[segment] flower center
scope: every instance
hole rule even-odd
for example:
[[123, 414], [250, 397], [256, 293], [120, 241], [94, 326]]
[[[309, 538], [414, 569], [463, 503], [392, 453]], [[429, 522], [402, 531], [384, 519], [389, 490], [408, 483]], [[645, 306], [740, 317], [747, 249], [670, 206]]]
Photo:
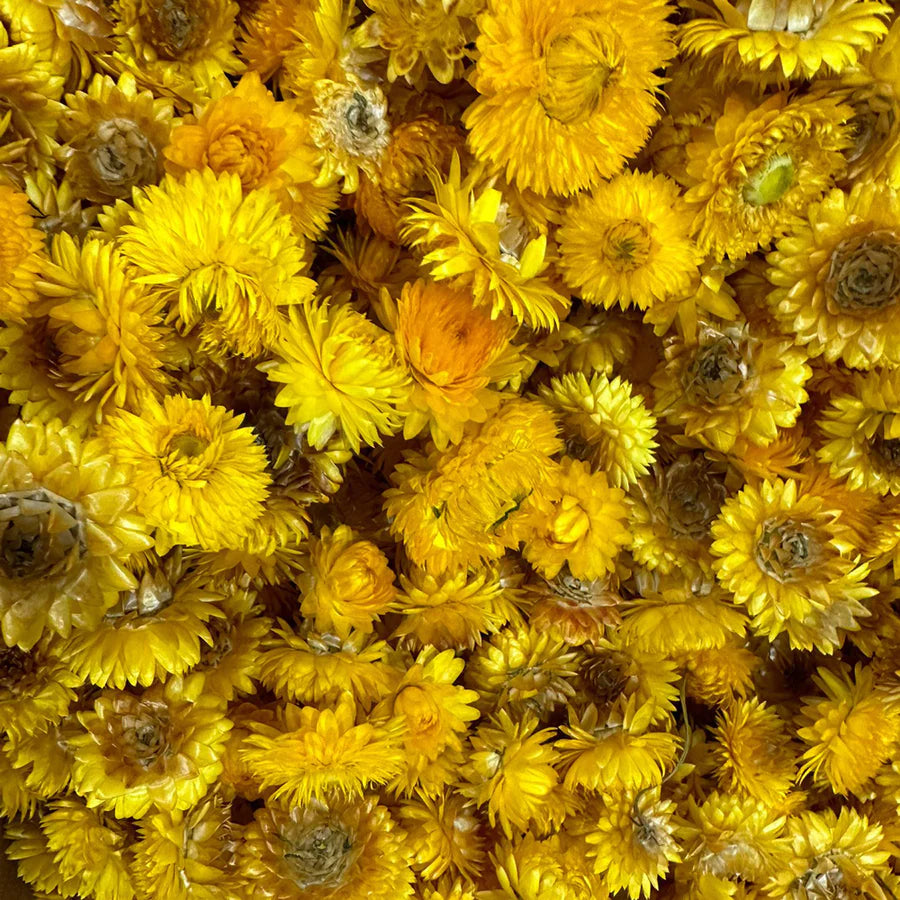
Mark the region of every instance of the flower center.
[[55, 569], [62, 568], [83, 557], [86, 552], [83, 523], [78, 505], [43, 488], [32, 490], [0, 494], [0, 574], [8, 578], [23, 579], [47, 575]]
[[209, 446], [211, 441], [191, 431], [187, 431], [174, 435], [169, 441], [167, 447], [167, 451], [188, 459], [194, 459], [202, 455]]
[[548, 88], [541, 94], [540, 101], [548, 117], [566, 124], [577, 124], [585, 121], [600, 107], [604, 89], [615, 76], [622, 63], [622, 52], [618, 39], [603, 26], [599, 16], [584, 15], [572, 17], [568, 30], [554, 38], [545, 52], [545, 68]]
[[148, 714], [128, 715], [123, 716], [121, 748], [124, 756], [145, 768], [152, 766], [164, 751], [166, 746], [167, 723], [163, 718]]
[[329, 139], [338, 149], [352, 158], [365, 162], [375, 162], [380, 158], [388, 146], [390, 135], [386, 103], [380, 93], [366, 92], [341, 85], [327, 91], [323, 90], [319, 97], [322, 128]]
[[749, 175], [743, 190], [743, 200], [751, 206], [765, 206], [779, 201], [794, 183], [795, 170], [793, 162], [789, 155], [777, 154], [772, 156], [760, 167]]
[[572, 605], [585, 607], [598, 605], [598, 601], [607, 595], [605, 581], [600, 579], [593, 581], [583, 581], [574, 577], [571, 573], [566, 563], [559, 573], [547, 583], [556, 596], [569, 601]]
[[269, 130], [254, 124], [245, 123], [243, 127], [234, 127], [219, 135], [208, 149], [208, 164], [216, 172], [234, 172], [240, 176], [244, 189], [256, 187], [268, 173], [273, 149], [273, 142]]
[[747, 366], [743, 359], [739, 345], [725, 336], [700, 347], [688, 372], [690, 382], [708, 399], [715, 400], [725, 394], [737, 393], [747, 376]]
[[10, 690], [14, 690], [18, 684], [37, 667], [31, 654], [24, 651], [17, 647], [8, 648], [4, 647], [0, 649], [0, 687]]
[[705, 457], [689, 460], [678, 460], [670, 466], [666, 473], [665, 488], [670, 528], [674, 533], [697, 539], [704, 537], [708, 532], [710, 523], [718, 514], [727, 492], [723, 483], [710, 472]]
[[601, 651], [587, 658], [581, 665], [581, 673], [591, 688], [598, 702], [604, 705], [610, 705], [618, 699], [627, 686], [629, 678], [626, 672], [627, 662], [625, 655], [615, 651]]
[[622, 271], [632, 271], [646, 264], [650, 256], [650, 239], [646, 229], [641, 223], [633, 220], [625, 220], [618, 223], [609, 230], [600, 249], [601, 255], [610, 263]]
[[895, 474], [900, 468], [900, 438], [887, 439], [882, 434], [878, 434], [868, 443], [874, 457], [885, 474]]
[[113, 118], [100, 123], [94, 131], [88, 156], [91, 169], [96, 177], [108, 187], [119, 188], [122, 196], [126, 195], [132, 186], [143, 184], [155, 179], [157, 151], [133, 120], [122, 118]]
[[322, 823], [288, 840], [283, 857], [294, 873], [294, 880], [301, 890], [316, 886], [339, 887], [347, 870], [355, 857], [353, 835], [346, 829], [336, 824]]
[[409, 685], [400, 691], [394, 701], [394, 708], [395, 714], [404, 716], [407, 720], [412, 736], [421, 737], [440, 728], [440, 709], [431, 694], [422, 688], [414, 685]]
[[867, 234], [848, 238], [839, 243], [832, 253], [830, 265], [825, 285], [826, 293], [841, 312], [858, 313], [886, 308], [895, 304], [900, 294], [900, 241], [892, 231], [874, 231]]
[[783, 583], [804, 572], [817, 562], [819, 555], [818, 543], [814, 535], [810, 534], [807, 526], [788, 520], [779, 523], [771, 522], [764, 524], [756, 549], [756, 561], [760, 568], [768, 575]]
[[230, 629], [227, 622], [223, 622], [219, 620], [215, 620], [207, 625], [212, 638], [212, 644], [203, 646], [201, 650], [200, 665], [207, 668], [213, 668], [218, 665], [223, 658], [233, 650], [233, 643]]
[[203, 23], [197, 9], [201, 5], [185, 0], [162, 0], [148, 5], [146, 11], [141, 17], [141, 23], [146, 40], [163, 59], [176, 60], [203, 38], [204, 34]]
[[574, 544], [585, 536], [590, 528], [590, 518], [582, 506], [578, 498], [571, 495], [564, 495], [557, 511], [550, 524], [550, 533], [553, 541], [558, 544], [567, 546]]

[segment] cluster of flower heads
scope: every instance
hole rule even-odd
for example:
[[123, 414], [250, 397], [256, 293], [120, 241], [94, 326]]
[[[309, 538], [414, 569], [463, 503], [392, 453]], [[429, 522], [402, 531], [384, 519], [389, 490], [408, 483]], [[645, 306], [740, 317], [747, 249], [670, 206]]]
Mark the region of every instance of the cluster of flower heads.
[[897, 898], [900, 888], [900, 260], [900, 18], [878, 0], [49, 0], [0, 0], [0, 803], [10, 860], [42, 900], [505, 900]]

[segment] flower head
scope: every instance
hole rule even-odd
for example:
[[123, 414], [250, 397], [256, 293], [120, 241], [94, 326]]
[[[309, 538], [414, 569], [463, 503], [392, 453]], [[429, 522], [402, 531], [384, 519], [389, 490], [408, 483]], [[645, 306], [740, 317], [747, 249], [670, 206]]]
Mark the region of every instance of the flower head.
[[635, 305], [641, 309], [686, 292], [697, 273], [698, 254], [690, 237], [690, 214], [681, 197], [677, 184], [664, 176], [637, 172], [625, 172], [599, 185], [568, 208], [557, 236], [560, 247], [560, 269], [566, 281], [585, 301], [606, 307]]
[[35, 225], [32, 211], [26, 195], [7, 183], [0, 183], [0, 206], [5, 211], [0, 226], [0, 244], [3, 248], [0, 254], [0, 318], [8, 322], [23, 322], [26, 315], [31, 315], [37, 296], [36, 282], [40, 271], [43, 254], [43, 237]]
[[157, 545], [164, 551], [174, 543], [197, 544], [209, 550], [228, 546], [248, 530], [253, 520], [261, 515], [269, 481], [264, 449], [256, 443], [253, 430], [242, 426], [242, 419], [224, 408], [212, 405], [208, 396], [194, 401], [182, 394], [165, 397], [162, 404], [149, 400], [140, 416], [123, 411], [105, 421], [104, 434], [118, 462], [132, 468], [131, 480], [139, 495], [139, 507], [157, 530]]

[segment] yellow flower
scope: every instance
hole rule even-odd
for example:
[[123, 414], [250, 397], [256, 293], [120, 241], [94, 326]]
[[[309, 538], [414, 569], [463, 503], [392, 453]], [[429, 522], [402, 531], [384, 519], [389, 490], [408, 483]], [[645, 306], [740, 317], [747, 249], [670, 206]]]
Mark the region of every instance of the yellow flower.
[[437, 796], [445, 785], [451, 783], [464, 759], [462, 738], [471, 722], [479, 718], [479, 712], [472, 705], [478, 698], [478, 693], [453, 684], [464, 669], [464, 662], [450, 650], [439, 652], [433, 648], [425, 648], [406, 671], [392, 695], [384, 699], [371, 713], [375, 716], [393, 715], [403, 721], [405, 728], [403, 741], [406, 755], [405, 768], [392, 782], [391, 788], [406, 795]]
[[230, 807], [218, 797], [207, 797], [188, 811], [168, 811], [148, 815], [139, 822], [139, 839], [132, 845], [133, 859], [131, 870], [133, 879], [140, 896], [169, 898], [173, 900], [230, 900], [235, 894], [235, 877], [230, 867], [234, 837], [229, 817]]
[[793, 785], [796, 768], [796, 754], [788, 739], [785, 724], [776, 711], [758, 698], [736, 701], [720, 712], [714, 734], [718, 745], [714, 752], [718, 767], [716, 774], [718, 783], [723, 790], [749, 796], [774, 808], [782, 802]]
[[820, 812], [805, 811], [790, 819], [788, 826], [789, 857], [773, 877], [768, 890], [771, 896], [793, 900], [803, 900], [817, 895], [886, 897], [875, 880], [890, 876], [890, 861], [894, 848], [885, 838], [881, 825], [873, 823], [855, 810], [843, 806], [838, 814], [828, 808]]
[[695, 5], [696, 16], [682, 26], [679, 41], [684, 52], [704, 57], [710, 57], [727, 71], [739, 69], [768, 74], [774, 80], [781, 78], [812, 79], [824, 66], [837, 74], [855, 66], [861, 55], [871, 50], [888, 29], [884, 19], [891, 14], [889, 3], [853, 0], [830, 0], [822, 4], [807, 0], [785, 6], [771, 0], [752, 0], [748, 4], [726, 0], [706, 0]]
[[130, 837], [127, 827], [108, 814], [88, 809], [80, 799], [58, 799], [50, 804], [48, 810], [40, 819], [40, 826], [46, 838], [48, 851], [53, 855], [53, 861], [63, 879], [78, 882], [78, 895], [109, 899], [133, 896], [133, 887], [127, 859], [124, 852], [128, 846]]
[[601, 716], [596, 706], [590, 703], [580, 716], [570, 706], [569, 725], [560, 727], [566, 737], [557, 741], [565, 774], [565, 787], [616, 794], [644, 789], [660, 784], [664, 775], [674, 762], [679, 748], [679, 738], [667, 732], [650, 730], [655, 705], [651, 702], [639, 704], [637, 695], [633, 695], [615, 707], [607, 717]]
[[273, 805], [256, 810], [253, 820], [246, 828], [237, 852], [237, 870], [249, 885], [263, 885], [271, 900], [329, 900], [338, 896], [343, 900], [407, 900], [412, 897], [413, 872], [408, 866], [404, 832], [397, 826], [388, 809], [372, 797], [353, 801], [330, 800], [287, 809]]
[[568, 446], [573, 455], [589, 460], [593, 468], [605, 471], [612, 485], [618, 488], [626, 488], [647, 473], [654, 459], [656, 420], [645, 408], [643, 397], [635, 392], [631, 384], [618, 376], [612, 379], [601, 373], [594, 374], [589, 381], [583, 373], [577, 372], [552, 379], [549, 385], [540, 387], [540, 395], [547, 404], [562, 414], [562, 422], [568, 433]]
[[875, 686], [872, 668], [858, 665], [852, 676], [845, 670], [835, 673], [820, 667], [814, 680], [826, 698], [808, 697], [801, 713], [802, 727], [798, 729], [798, 736], [809, 746], [804, 754], [800, 777], [812, 774], [817, 785], [828, 786], [837, 794], [862, 794], [884, 762], [891, 757], [900, 739], [900, 712], [890, 696]]
[[767, 257], [769, 263], [768, 278], [775, 287], [767, 299], [780, 328], [808, 350], [811, 357], [823, 356], [828, 363], [838, 360], [853, 368], [868, 369], [879, 365], [900, 366], [900, 352], [896, 338], [900, 324], [896, 285], [900, 269], [900, 240], [894, 235], [900, 210], [900, 195], [874, 181], [858, 182], [849, 195], [834, 189], [819, 203], [809, 206], [804, 217]]
[[380, 46], [389, 52], [387, 74], [390, 82], [404, 76], [409, 83], [421, 82], [426, 67], [440, 84], [448, 84], [463, 74], [463, 60], [468, 56], [467, 47], [479, 33], [473, 19], [483, 6], [483, 0], [458, 0], [449, 4], [441, 0], [373, 0], [366, 5], [373, 11], [362, 26], [364, 42], [370, 46]]
[[159, 297], [135, 283], [124, 258], [111, 243], [88, 239], [80, 246], [65, 232], [55, 237], [51, 246], [51, 259], [44, 265], [39, 288], [49, 319], [47, 326], [54, 349], [58, 385], [67, 389], [77, 401], [95, 407], [97, 418], [119, 407], [139, 412], [145, 399], [157, 398], [170, 387], [170, 377], [164, 367], [174, 360], [176, 352], [171, 329], [163, 324], [163, 310]]
[[412, 866], [423, 879], [434, 880], [449, 872], [455, 872], [472, 881], [477, 880], [486, 860], [481, 823], [472, 804], [453, 790], [435, 798], [419, 797], [405, 801], [397, 810], [398, 819], [407, 832], [407, 845]]
[[724, 879], [764, 883], [777, 869], [783, 850], [783, 833], [787, 818], [756, 800], [713, 791], [700, 803], [691, 796], [687, 804], [688, 823], [684, 825], [684, 859], [688, 861], [676, 873], [676, 878], [682, 877], [682, 871], [689, 870], [692, 876], [709, 875]]
[[283, 308], [304, 301], [312, 294], [314, 283], [300, 274], [306, 267], [303, 238], [293, 232], [291, 222], [268, 189], [259, 189], [244, 196], [239, 175], [227, 172], [219, 176], [208, 170], [187, 173], [181, 182], [169, 176], [158, 186], [151, 186], [136, 194], [133, 208], [119, 236], [119, 247], [134, 268], [137, 283], [149, 285], [172, 307], [171, 316], [186, 334], [198, 327], [203, 349], [221, 352], [222, 347], [250, 358], [273, 346], [287, 323]]
[[[27, 770], [20, 767], [14, 768], [10, 753], [3, 744], [0, 748], [0, 815], [10, 820], [18, 819], [23, 820], [32, 818], [43, 798], [42, 794], [27, 785]], [[8, 830], [5, 836], [10, 837]]]
[[462, 771], [463, 783], [459, 789], [462, 794], [473, 799], [480, 806], [486, 806], [491, 826], [499, 825], [510, 839], [514, 828], [526, 830], [531, 822], [548, 823], [553, 820], [555, 810], [551, 796], [557, 791], [558, 779], [554, 766], [559, 756], [549, 741], [553, 733], [551, 729], [538, 730], [538, 720], [529, 714], [520, 722], [514, 721], [505, 709], [501, 709], [496, 717], [481, 726], [471, 738], [472, 747]]
[[401, 233], [402, 239], [423, 254], [422, 264], [432, 279], [449, 282], [452, 288], [471, 292], [476, 306], [489, 306], [492, 318], [508, 314], [532, 327], [553, 328], [568, 305], [568, 299], [557, 291], [548, 275], [548, 248], [546, 234], [533, 235], [527, 221], [513, 214], [501, 191], [490, 186], [476, 190], [483, 173], [476, 168], [463, 180], [459, 155], [454, 154], [448, 177], [432, 173], [430, 177], [435, 199], [411, 200]]
[[263, 85], [258, 74], [252, 72], [245, 75], [235, 88], [209, 102], [198, 117], [186, 116], [172, 132], [171, 140], [165, 150], [165, 166], [169, 173], [182, 177], [189, 171], [209, 168], [217, 174], [232, 173], [238, 175], [245, 195], [254, 189], [266, 187], [276, 196], [284, 212], [290, 214], [297, 229], [308, 239], [315, 239], [324, 232], [330, 214], [337, 202], [337, 189], [325, 190], [314, 184], [319, 176], [318, 151], [309, 137], [309, 122], [291, 101], [277, 101]]
[[66, 95], [66, 111], [60, 123], [59, 136], [62, 143], [60, 154], [65, 163], [66, 176], [75, 196], [95, 202], [108, 203], [118, 198], [130, 200], [133, 188], [157, 183], [163, 173], [163, 150], [168, 141], [173, 114], [172, 101], [164, 97], [157, 98], [148, 90], [139, 91], [135, 75], [127, 71], [116, 81], [107, 75], [95, 74], [85, 90]]
[[283, 330], [276, 352], [279, 358], [265, 365], [270, 380], [282, 385], [275, 402], [288, 410], [287, 419], [317, 450], [322, 448], [339, 428], [354, 452], [359, 452], [361, 444], [381, 444], [381, 435], [392, 433], [400, 427], [410, 388], [408, 375], [401, 366], [389, 335], [346, 303], [325, 302], [307, 305], [302, 312], [292, 312], [289, 326]]
[[63, 644], [62, 653], [68, 664], [80, 678], [100, 687], [124, 688], [128, 685], [147, 686], [170, 675], [181, 676], [201, 660], [201, 642], [208, 643], [212, 641], [208, 625], [212, 618], [225, 614], [213, 604], [220, 597], [195, 576], [185, 576], [176, 556], [165, 560], [154, 559], [138, 573], [136, 588], [120, 592], [117, 604], [107, 610], [102, 621], [94, 629], [77, 631]]
[[660, 363], [652, 377], [655, 394], [655, 414], [684, 429], [686, 435], [715, 450], [729, 453], [741, 437], [752, 444], [764, 446], [776, 440], [780, 430], [794, 425], [808, 396], [804, 384], [812, 374], [804, 350], [783, 339], [756, 332], [748, 326], [735, 323], [721, 326], [705, 325], [701, 327], [697, 342], [690, 343], [674, 336], [667, 343], [665, 361]]
[[404, 422], [404, 438], [412, 438], [427, 427], [438, 449], [462, 441], [464, 425], [469, 421], [484, 422], [499, 404], [502, 396], [491, 384], [517, 376], [524, 364], [517, 350], [510, 342], [515, 327], [507, 318], [492, 319], [485, 308], [473, 307], [470, 295], [451, 289], [440, 283], [420, 281], [404, 285], [397, 305], [395, 335], [399, 356], [409, 369], [413, 384], [409, 402], [411, 408]]
[[164, 685], [156, 685], [138, 694], [116, 691], [102, 691], [94, 701], [93, 708], [77, 715], [86, 732], [71, 741], [74, 751], [72, 782], [75, 792], [85, 798], [88, 807], [112, 811], [117, 818], [139, 818], [152, 810], [183, 810], [192, 807], [203, 797], [222, 771], [221, 755], [231, 722], [225, 715], [225, 702], [220, 698], [188, 691], [179, 679], [172, 679]]
[[627, 512], [624, 491], [609, 486], [605, 472], [592, 473], [586, 463], [565, 456], [559, 468], [541, 489], [541, 498], [526, 512], [532, 531], [526, 538], [523, 555], [544, 578], [555, 578], [565, 564], [574, 578], [588, 581], [601, 578], [615, 569], [615, 560], [622, 548], [631, 541], [626, 526]]
[[[0, 750], [0, 770], [6, 766], [16, 766], [3, 776], [10, 778], [9, 794], [0, 793], [0, 804], [7, 803], [17, 810], [21, 810], [36, 797], [46, 801], [67, 792], [70, 786], [73, 757], [72, 740], [83, 732], [75, 713], [70, 708], [70, 712], [58, 722], [43, 724], [40, 728], [18, 736], [14, 730], [7, 733], [7, 741]], [[8, 812], [12, 818], [20, 812]]]
[[661, 301], [686, 293], [695, 277], [700, 256], [690, 237], [691, 220], [676, 183], [662, 175], [638, 172], [625, 172], [601, 184], [569, 206], [557, 235], [560, 248], [560, 270], [567, 284], [586, 301], [609, 308], [617, 304], [624, 308], [632, 304], [643, 310]]
[[259, 660], [259, 681], [283, 700], [317, 704], [334, 702], [345, 692], [349, 692], [360, 705], [367, 707], [387, 694], [398, 676], [385, 661], [391, 650], [385, 641], [377, 639], [372, 635], [353, 631], [344, 641], [332, 634], [318, 634], [306, 625], [296, 634], [283, 624], [272, 631]]
[[242, 65], [234, 53], [235, 21], [239, 6], [231, 0], [175, 0], [162, 5], [152, 5], [136, 0], [118, 0], [116, 7], [118, 15], [115, 32], [116, 47], [111, 60], [114, 66], [127, 69], [150, 84], [158, 91], [170, 91], [190, 101], [209, 96], [215, 86], [227, 83], [226, 74], [233, 75], [241, 71]]
[[564, 343], [556, 353], [559, 363], [559, 374], [582, 373], [587, 377], [597, 373], [611, 377], [615, 371], [631, 361], [641, 335], [640, 321], [633, 313], [625, 315], [618, 309], [610, 311], [584, 304], [573, 307], [571, 314], [560, 324], [559, 336]]
[[5, 644], [32, 648], [45, 630], [67, 636], [73, 628], [89, 628], [96, 624], [106, 608], [114, 604], [119, 591], [132, 588], [136, 582], [122, 564], [130, 554], [146, 549], [151, 543], [142, 520], [131, 512], [135, 495], [125, 472], [115, 466], [100, 440], [79, 441], [77, 433], [56, 423], [45, 425], [14, 422], [4, 444], [0, 446], [0, 507], [3, 511], [3, 528], [0, 534], [0, 623]]
[[822, 462], [830, 464], [831, 474], [837, 478], [846, 478], [846, 484], [856, 491], [871, 491], [883, 494], [900, 495], [900, 472], [895, 448], [900, 447], [900, 417], [900, 377], [893, 371], [881, 371], [853, 377], [850, 392], [831, 396], [829, 404], [818, 421], [825, 440], [816, 453]]
[[739, 640], [732, 639], [718, 647], [691, 652], [684, 661], [686, 671], [688, 696], [710, 706], [720, 706], [732, 701], [737, 697], [747, 696], [752, 690], [754, 673], [761, 665], [762, 661]]
[[850, 145], [849, 131], [845, 123], [852, 117], [852, 109], [834, 98], [806, 95], [789, 101], [786, 93], [775, 94], [756, 107], [736, 94], [727, 99], [721, 116], [715, 121], [715, 128], [706, 128], [687, 147], [687, 174], [692, 185], [684, 198], [695, 213], [693, 227], [700, 249], [720, 260], [725, 256], [737, 261], [786, 233], [803, 215], [808, 205], [821, 197], [845, 164], [842, 151]]
[[345, 692], [334, 709], [299, 708], [292, 705], [285, 706], [283, 726], [279, 728], [263, 724], [253, 726], [254, 733], [245, 739], [239, 756], [264, 788], [275, 787], [272, 798], [286, 797], [294, 806], [303, 806], [313, 799], [324, 800], [330, 793], [349, 799], [362, 796], [367, 786], [385, 784], [398, 775], [403, 768], [404, 758], [401, 741], [403, 730], [402, 722], [397, 719], [387, 721], [367, 720], [355, 725], [356, 711], [352, 697]]
[[5, 837], [10, 841], [6, 851], [7, 857], [18, 862], [17, 870], [19, 878], [36, 890], [49, 893], [50, 897], [75, 896], [81, 886], [81, 877], [64, 878], [54, 862], [54, 855], [47, 846], [47, 840], [37, 824], [23, 823], [19, 825], [11, 825], [5, 831]]
[[41, 268], [44, 241], [41, 232], [36, 228], [27, 196], [9, 184], [0, 182], [0, 206], [4, 211], [0, 229], [0, 318], [7, 322], [24, 322], [25, 317], [32, 315], [37, 298], [37, 282]]
[[727, 495], [724, 467], [713, 462], [703, 453], [682, 453], [666, 467], [657, 466], [654, 471], [655, 478], [640, 480], [630, 496], [630, 515], [629, 526], [632, 536], [631, 552], [636, 562], [664, 576], [677, 571], [694, 576], [711, 571], [712, 559], [708, 551], [710, 525], [717, 515]]
[[267, 81], [274, 76], [277, 84], [285, 57], [309, 24], [317, 3], [313, 0], [305, 0], [299, 3], [294, 0], [262, 0], [242, 9], [239, 21], [240, 29], [238, 48], [241, 58], [246, 61], [249, 69], [258, 73], [262, 81]]
[[413, 568], [408, 575], [399, 574], [401, 590], [397, 601], [398, 611], [403, 617], [393, 634], [417, 652], [429, 644], [439, 650], [470, 650], [479, 645], [485, 634], [496, 634], [507, 622], [520, 622], [518, 607], [522, 601], [522, 594], [518, 587], [521, 577], [498, 569], [488, 569], [475, 573], [462, 572], [436, 577], [418, 568]]
[[345, 640], [353, 628], [364, 633], [373, 631], [373, 623], [392, 608], [396, 594], [393, 572], [389, 568], [387, 559], [375, 545], [368, 541], [357, 540], [349, 526], [341, 525], [333, 533], [327, 527], [323, 528], [318, 538], [310, 538], [307, 571], [297, 580], [301, 593], [301, 611], [304, 616], [313, 620], [315, 628], [321, 632], [330, 631]]
[[57, 647], [45, 640], [28, 652], [16, 647], [0, 646], [0, 729], [15, 741], [43, 731], [64, 718], [76, 696], [74, 689], [81, 681], [61, 659]]
[[526, 534], [528, 522], [523, 511], [524, 501], [549, 481], [558, 466], [549, 457], [561, 449], [554, 417], [544, 405], [516, 397], [503, 404], [498, 412], [481, 427], [471, 427], [464, 441], [443, 452], [433, 450], [427, 454], [408, 452], [403, 463], [397, 464], [391, 477], [396, 486], [385, 492], [385, 507], [393, 534], [401, 537], [410, 560], [434, 576], [451, 573], [501, 558], [508, 547], [517, 547]]
[[669, 870], [671, 862], [681, 862], [682, 854], [678, 840], [680, 827], [675, 814], [676, 804], [670, 800], [661, 800], [658, 787], [637, 793], [611, 797], [596, 821], [590, 821], [585, 838], [590, 847], [587, 854], [592, 857], [595, 872], [604, 873], [610, 892], [627, 891], [630, 900], [649, 896]]
[[764, 482], [759, 489], [748, 486], [724, 504], [720, 516], [712, 526], [714, 566], [718, 580], [753, 617], [753, 629], [770, 639], [785, 631], [793, 645], [809, 650], [813, 645], [828, 653], [844, 639], [828, 621], [816, 617], [841, 603], [856, 616], [868, 614], [859, 602], [878, 593], [864, 583], [869, 568], [850, 555], [856, 552], [835, 512], [818, 495], [800, 492], [796, 480]]
[[559, 638], [546, 632], [539, 632], [533, 627], [506, 627], [472, 654], [465, 668], [465, 681], [468, 686], [477, 690], [480, 698], [476, 705], [485, 713], [507, 710], [517, 713], [538, 711], [548, 716], [556, 707], [564, 704], [576, 694], [572, 681], [577, 671], [575, 664], [578, 655]]
[[175, 543], [196, 544], [212, 550], [229, 545], [246, 533], [252, 521], [261, 515], [269, 481], [264, 449], [256, 443], [253, 430], [241, 425], [242, 419], [224, 408], [211, 405], [208, 395], [201, 400], [190, 400], [184, 394], [165, 397], [162, 405], [152, 400], [145, 405], [140, 416], [122, 411], [106, 420], [103, 432], [119, 464], [132, 467], [130, 482], [139, 494], [138, 506], [157, 530], [157, 547], [162, 553]]
[[472, 82], [481, 96], [466, 110], [463, 120], [470, 133], [469, 144], [477, 158], [506, 173], [509, 180], [540, 193], [573, 194], [619, 172], [626, 158], [636, 155], [660, 115], [656, 93], [663, 80], [656, 72], [674, 56], [671, 25], [665, 20], [669, 11], [664, 1], [556, 0], [490, 0], [487, 10], [479, 17], [478, 60]]
[[729, 601], [724, 591], [714, 585], [705, 584], [701, 587], [686, 581], [673, 584], [664, 583], [658, 591], [644, 590], [640, 596], [630, 600], [624, 611], [624, 621], [618, 633], [631, 646], [645, 653], [689, 653], [723, 647], [733, 635], [742, 636], [746, 627], [747, 617]]

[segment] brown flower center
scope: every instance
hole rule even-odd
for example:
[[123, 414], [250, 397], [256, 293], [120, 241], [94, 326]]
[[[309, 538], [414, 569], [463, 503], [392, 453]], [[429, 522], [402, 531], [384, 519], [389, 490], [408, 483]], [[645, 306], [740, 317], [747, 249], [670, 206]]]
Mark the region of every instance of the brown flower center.
[[146, 10], [141, 17], [141, 23], [145, 39], [163, 59], [176, 60], [193, 47], [204, 37], [204, 24], [200, 13], [197, 8], [200, 4], [186, 0], [163, 0], [146, 5]]
[[687, 371], [688, 383], [700, 394], [711, 400], [716, 400], [723, 395], [737, 393], [748, 374], [748, 367], [742, 356], [740, 344], [724, 336], [700, 347]]
[[83, 523], [78, 505], [46, 489], [38, 489], [0, 494], [0, 574], [8, 578], [22, 579], [45, 576], [82, 558], [86, 552]]
[[819, 545], [815, 536], [806, 525], [788, 520], [780, 522], [769, 522], [764, 525], [756, 549], [756, 561], [760, 568], [768, 575], [780, 582], [786, 582], [810, 568], [817, 562], [819, 555]]
[[886, 439], [880, 432], [868, 443], [873, 456], [873, 460], [884, 474], [895, 474], [900, 468], [900, 439]]
[[592, 690], [597, 701], [604, 705], [612, 704], [619, 698], [627, 686], [629, 678], [626, 672], [627, 664], [627, 658], [621, 653], [614, 651], [601, 651], [587, 657], [581, 665], [581, 674]]
[[128, 759], [146, 768], [151, 767], [166, 750], [167, 742], [168, 721], [164, 716], [153, 714], [149, 711], [136, 714], [126, 714], [122, 720], [121, 753]]
[[136, 122], [125, 118], [113, 118], [100, 123], [94, 132], [88, 154], [89, 165], [94, 175], [112, 195], [124, 197], [129, 195], [132, 187], [152, 182], [156, 179], [157, 165], [156, 149], [143, 133]]
[[212, 638], [212, 644], [203, 646], [201, 651], [200, 666], [207, 668], [213, 668], [218, 665], [225, 656], [233, 650], [233, 643], [229, 623], [219, 620], [215, 620], [207, 625]]
[[665, 491], [670, 527], [673, 533], [696, 539], [704, 537], [708, 532], [710, 524], [718, 514], [727, 494], [723, 481], [712, 472], [705, 456], [692, 459], [679, 459], [668, 468], [665, 478]]
[[0, 649], [0, 687], [10, 690], [14, 690], [21, 680], [25, 678], [35, 670], [36, 666], [33, 656], [17, 647], [8, 648], [4, 647]]
[[574, 606], [592, 606], [597, 604], [597, 599], [608, 595], [606, 580], [601, 579], [592, 581], [583, 581], [573, 576], [566, 563], [555, 577], [546, 582], [554, 594], [563, 599], [568, 601]]
[[341, 825], [326, 822], [318, 824], [296, 835], [290, 835], [286, 841], [284, 858], [293, 872], [295, 882], [301, 890], [317, 886], [340, 887], [347, 870], [355, 857], [353, 835]]
[[862, 235], [847, 238], [839, 243], [832, 253], [829, 269], [825, 284], [826, 294], [841, 312], [859, 313], [886, 308], [895, 304], [900, 294], [900, 241], [893, 231], [879, 230]]

